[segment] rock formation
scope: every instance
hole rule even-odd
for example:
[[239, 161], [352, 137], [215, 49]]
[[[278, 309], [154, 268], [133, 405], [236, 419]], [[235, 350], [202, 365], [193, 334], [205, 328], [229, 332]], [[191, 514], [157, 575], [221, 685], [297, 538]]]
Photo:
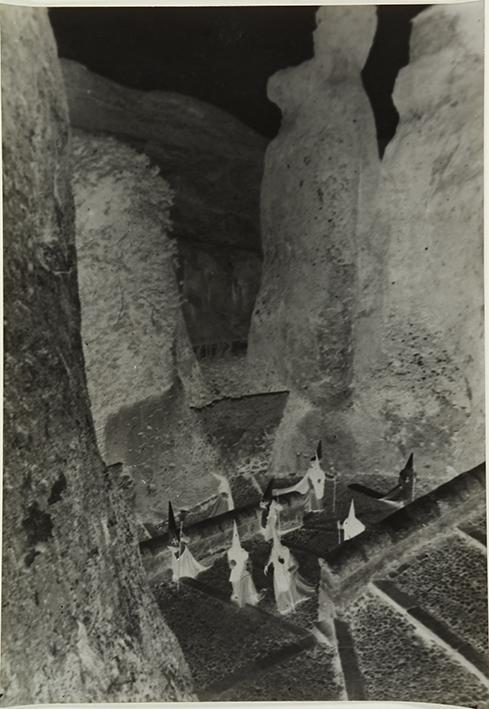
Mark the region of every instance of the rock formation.
[[110, 134], [149, 156], [170, 186], [174, 194], [171, 212], [172, 235], [177, 241], [178, 273], [183, 299], [183, 311], [192, 343], [196, 346], [210, 344], [224, 345], [247, 340], [250, 319], [260, 279], [261, 254], [259, 224], [259, 193], [265, 140], [224, 111], [190, 97], [173, 93], [136, 91], [125, 88], [94, 74], [75, 62], [62, 60], [63, 69], [72, 125], [89, 132]]
[[2, 90], [3, 118], [5, 329], [4, 445], [2, 663], [3, 701], [7, 704], [58, 703], [66, 702], [184, 700], [192, 698], [189, 673], [175, 638], [165, 624], [144, 582], [134, 529], [117, 488], [97, 452], [87, 393], [81, 342], [66, 103], [56, 48], [44, 9], [2, 8]]
[[321, 433], [326, 436], [326, 455], [335, 463], [351, 449], [344, 418], [351, 402], [353, 365], [352, 333], [357, 287], [357, 260], [363, 231], [367, 228], [378, 167], [374, 119], [360, 77], [374, 34], [376, 23], [374, 8], [328, 8], [318, 11], [318, 26], [314, 36], [315, 57], [298, 67], [281, 71], [270, 79], [268, 89], [270, 98], [281, 107], [283, 115], [281, 131], [267, 149], [262, 187], [262, 217], [264, 264], [262, 283], [253, 316], [249, 346], [251, 360], [257, 368], [290, 387], [291, 392], [275, 451], [274, 467], [277, 473], [295, 466], [302, 468], [315, 448], [313, 441]]
[[409, 65], [401, 71], [395, 86], [394, 100], [400, 114], [399, 128], [384, 156], [375, 223], [365, 247], [366, 257], [359, 262], [360, 287], [353, 341], [355, 406], [352, 432], [358, 449], [358, 466], [393, 465], [415, 449], [419, 476], [439, 481], [453, 476], [453, 471], [479, 464], [484, 457], [482, 190], [483, 91], [482, 4], [478, 3], [434, 7], [419, 14], [413, 21]]
[[168, 391], [175, 381], [177, 366], [193, 395], [198, 398], [199, 372], [183, 325], [175, 273], [176, 250], [174, 242], [168, 236], [171, 226], [169, 214], [174, 194], [146, 157], [113, 139], [73, 130], [73, 184], [76, 212], [76, 239], [82, 313], [82, 333], [92, 411], [97, 428], [102, 427], [109, 416], [121, 408]]
[[217, 486], [208, 469], [218, 466], [218, 455], [209, 444], [195, 413], [188, 406], [209, 396], [189, 341], [182, 315], [175, 271], [176, 248], [168, 233], [171, 227], [169, 214], [173, 193], [146, 156], [110, 137], [96, 136], [75, 129], [73, 141], [73, 186], [76, 210], [76, 240], [78, 255], [83, 340], [89, 391], [100, 450], [106, 463], [123, 462], [134, 480], [136, 508], [143, 522], [158, 522], [165, 518], [169, 498], [177, 504], [194, 504], [213, 494]]
[[273, 469], [276, 474], [303, 466], [319, 435], [324, 439], [325, 462], [348, 475], [394, 473], [414, 449], [420, 480], [430, 487], [453, 475], [453, 470], [478, 464], [483, 459], [482, 270], [482, 27], [480, 3], [436, 7], [419, 14], [413, 22], [410, 64], [400, 72], [394, 95], [401, 122], [381, 164], [377, 159], [373, 118], [359, 76], [371, 43], [375, 21], [374, 8], [324, 8], [319, 11], [313, 60], [273, 76], [269, 84], [269, 96], [283, 111], [282, 129], [267, 151], [262, 192], [264, 273], [250, 332], [250, 359], [260, 371], [270, 368], [292, 390], [274, 449]]

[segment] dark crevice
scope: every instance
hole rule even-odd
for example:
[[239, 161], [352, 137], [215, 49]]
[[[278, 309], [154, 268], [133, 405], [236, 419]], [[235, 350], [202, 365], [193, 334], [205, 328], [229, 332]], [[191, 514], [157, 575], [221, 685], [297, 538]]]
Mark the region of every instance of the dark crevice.
[[21, 523], [27, 536], [28, 545], [33, 546], [40, 542], [46, 542], [52, 535], [53, 525], [51, 516], [40, 509], [37, 503], [34, 503], [29, 506], [28, 513]]
[[54, 504], [60, 500], [64, 491], [65, 491], [67, 484], [65, 475], [62, 472], [53, 485], [51, 491], [50, 495], [48, 499], [48, 504], [50, 505]]
[[388, 144], [395, 134], [399, 120], [399, 114], [392, 99], [392, 95], [396, 79], [400, 70], [409, 63], [409, 46], [411, 31], [411, 20], [430, 5], [407, 5], [405, 6], [382, 6], [377, 8], [378, 25], [367, 61], [362, 72], [362, 78], [365, 89], [371, 104], [375, 119], [379, 154], [381, 159]]

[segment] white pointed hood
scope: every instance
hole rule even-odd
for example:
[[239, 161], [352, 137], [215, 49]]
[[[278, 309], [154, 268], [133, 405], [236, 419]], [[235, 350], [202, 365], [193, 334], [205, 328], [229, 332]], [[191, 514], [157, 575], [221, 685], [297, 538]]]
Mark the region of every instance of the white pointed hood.
[[242, 562], [248, 558], [248, 552], [242, 547], [236, 522], [235, 520], [233, 523], [233, 530], [232, 543], [230, 547], [227, 552], [228, 559], [236, 561], [236, 563]]
[[365, 530], [365, 525], [356, 517], [354, 503], [353, 498], [351, 501], [349, 513], [347, 517], [343, 522], [344, 538], [345, 541], [353, 538]]

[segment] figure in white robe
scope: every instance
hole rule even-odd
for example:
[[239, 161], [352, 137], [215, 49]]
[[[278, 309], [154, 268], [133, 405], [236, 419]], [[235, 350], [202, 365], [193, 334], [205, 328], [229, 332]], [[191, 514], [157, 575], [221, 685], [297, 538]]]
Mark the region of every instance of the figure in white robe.
[[321, 467], [319, 458], [316, 456], [311, 460], [311, 464], [306, 474], [309, 484], [310, 493], [309, 498], [309, 511], [316, 512], [322, 511], [323, 507], [323, 502], [325, 487], [326, 474]]
[[228, 551], [227, 556], [230, 569], [230, 575], [229, 580], [233, 589], [231, 600], [240, 607], [247, 605], [257, 606], [260, 598], [253, 581], [248, 552], [241, 545], [237, 528], [235, 521], [233, 527], [233, 540], [232, 545]]
[[179, 545], [173, 544], [169, 547], [171, 552], [172, 564], [172, 573], [173, 581], [178, 583], [181, 578], [195, 578], [201, 573], [209, 568], [199, 563], [192, 554], [188, 546], [188, 537], [181, 536]]
[[325, 483], [326, 475], [321, 467], [318, 455], [311, 459], [311, 463], [308, 469], [302, 478], [294, 485], [284, 488], [274, 490], [274, 495], [279, 496], [293, 492], [297, 492], [305, 497], [304, 508], [304, 512], [317, 512], [323, 510], [323, 501], [325, 489]]
[[211, 474], [219, 481], [217, 497], [211, 509], [208, 513], [210, 517], [217, 516], [235, 508], [231, 487], [229, 481], [223, 476], [214, 472]]
[[288, 548], [281, 544], [278, 537], [274, 536], [273, 544], [271, 554], [268, 562], [265, 568], [265, 573], [268, 573], [269, 566], [273, 565], [273, 581], [276, 604], [278, 612], [284, 615], [294, 611], [297, 605], [309, 599], [314, 593], [314, 588], [306, 583], [299, 575], [299, 568], [297, 562]]
[[262, 527], [262, 535], [266, 541], [270, 541], [276, 536], [280, 537], [280, 513], [283, 509], [283, 506], [274, 498], [269, 504], [265, 527]]
[[353, 538], [365, 530], [365, 525], [356, 517], [354, 505], [354, 501], [352, 498], [348, 517], [344, 521], [342, 526], [344, 538], [344, 541], [348, 540]]

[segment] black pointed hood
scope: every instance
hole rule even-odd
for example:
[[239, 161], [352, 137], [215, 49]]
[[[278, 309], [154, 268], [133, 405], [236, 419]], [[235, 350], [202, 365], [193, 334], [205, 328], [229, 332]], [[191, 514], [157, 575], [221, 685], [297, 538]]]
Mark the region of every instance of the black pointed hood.
[[321, 439], [318, 443], [316, 451], [316, 455], [319, 461], [320, 460], [322, 459], [322, 442]]
[[273, 497], [273, 488], [274, 478], [272, 477], [268, 483], [268, 484], [263, 494], [262, 499], [263, 502], [271, 502], [271, 501]]
[[170, 546], [174, 546], [179, 544], [180, 538], [179, 530], [178, 530], [171, 502], [169, 502], [168, 513], [168, 542]]

